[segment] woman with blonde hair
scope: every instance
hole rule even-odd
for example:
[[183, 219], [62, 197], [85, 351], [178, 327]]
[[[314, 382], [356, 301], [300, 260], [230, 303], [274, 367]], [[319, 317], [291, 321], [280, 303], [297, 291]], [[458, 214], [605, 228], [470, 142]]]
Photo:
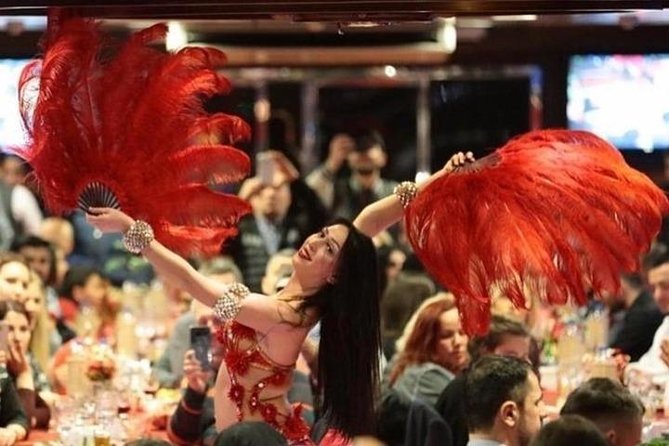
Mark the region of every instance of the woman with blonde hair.
[[46, 305], [46, 290], [40, 276], [33, 272], [24, 297], [22, 302], [29, 317], [30, 328], [32, 335], [30, 339], [29, 351], [44, 371], [48, 369], [51, 352], [56, 350], [59, 345], [60, 337], [53, 338], [52, 334], [57, 335], [55, 329], [55, 325], [50, 319]]
[[414, 314], [407, 325], [404, 336], [398, 340], [398, 352], [390, 373], [390, 387], [411, 400], [418, 398], [433, 406], [448, 383], [467, 366], [469, 359], [467, 348], [468, 338], [462, 328], [457, 308], [451, 296], [443, 294], [426, 300]]

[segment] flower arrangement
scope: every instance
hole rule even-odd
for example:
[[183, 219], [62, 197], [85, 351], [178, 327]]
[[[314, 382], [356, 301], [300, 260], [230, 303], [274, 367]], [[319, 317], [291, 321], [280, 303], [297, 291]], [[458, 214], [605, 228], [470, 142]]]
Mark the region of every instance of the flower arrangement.
[[659, 439], [654, 439], [648, 442], [642, 443], [642, 445], [640, 446], [669, 446], [669, 439], [667, 438], [657, 438]]
[[112, 379], [116, 370], [116, 365], [114, 355], [109, 347], [100, 345], [94, 345], [90, 352], [90, 356], [87, 362], [86, 374], [87, 378], [94, 382], [104, 382]]

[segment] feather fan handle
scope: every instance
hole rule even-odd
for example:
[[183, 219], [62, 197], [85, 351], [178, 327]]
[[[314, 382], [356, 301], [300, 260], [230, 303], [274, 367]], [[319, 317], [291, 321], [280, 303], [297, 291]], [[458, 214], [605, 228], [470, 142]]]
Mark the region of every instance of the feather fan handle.
[[110, 187], [98, 182], [90, 182], [81, 193], [78, 200], [78, 206], [81, 211], [88, 212], [88, 209], [92, 207], [105, 207], [109, 208], [120, 209], [120, 204], [118, 199]]
[[597, 293], [617, 290], [620, 274], [637, 269], [640, 254], [647, 249], [660, 228], [662, 217], [669, 209], [666, 195], [644, 175], [629, 167], [615, 148], [603, 140], [587, 132], [559, 130], [548, 130], [528, 133], [512, 140], [493, 154], [436, 180], [425, 188], [407, 209], [406, 220], [408, 236], [418, 256], [437, 280], [456, 295], [466, 331], [471, 334], [487, 332], [491, 298], [494, 294], [506, 296], [518, 307], [524, 307], [530, 297], [537, 297], [553, 304], [563, 304], [570, 300], [583, 304], [590, 289]]

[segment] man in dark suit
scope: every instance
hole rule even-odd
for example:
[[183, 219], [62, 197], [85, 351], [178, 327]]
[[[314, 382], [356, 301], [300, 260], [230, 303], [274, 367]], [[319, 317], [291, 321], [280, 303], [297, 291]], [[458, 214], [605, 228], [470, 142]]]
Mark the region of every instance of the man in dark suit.
[[636, 362], [652, 345], [654, 334], [662, 322], [663, 316], [649, 291], [645, 287], [642, 277], [636, 273], [621, 276], [621, 286], [618, 295], [602, 295], [602, 300], [609, 309], [612, 321], [610, 327], [609, 344], [611, 348], [617, 348], [630, 357], [632, 362]]

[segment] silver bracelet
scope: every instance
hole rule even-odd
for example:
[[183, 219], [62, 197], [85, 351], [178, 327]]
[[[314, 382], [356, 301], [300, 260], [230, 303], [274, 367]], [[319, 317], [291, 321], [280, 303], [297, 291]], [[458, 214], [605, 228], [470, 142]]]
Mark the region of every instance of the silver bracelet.
[[412, 201], [416, 196], [418, 192], [418, 188], [415, 182], [406, 181], [401, 183], [394, 188], [393, 192], [398, 198], [403, 208], [406, 209]]
[[235, 282], [229, 286], [227, 290], [218, 298], [213, 308], [214, 316], [221, 321], [227, 321], [232, 320], [237, 316], [241, 309], [241, 301], [250, 294], [249, 288], [240, 283]]
[[126, 250], [134, 254], [138, 254], [148, 246], [154, 238], [153, 230], [149, 224], [140, 220], [135, 220], [123, 236], [123, 243]]

